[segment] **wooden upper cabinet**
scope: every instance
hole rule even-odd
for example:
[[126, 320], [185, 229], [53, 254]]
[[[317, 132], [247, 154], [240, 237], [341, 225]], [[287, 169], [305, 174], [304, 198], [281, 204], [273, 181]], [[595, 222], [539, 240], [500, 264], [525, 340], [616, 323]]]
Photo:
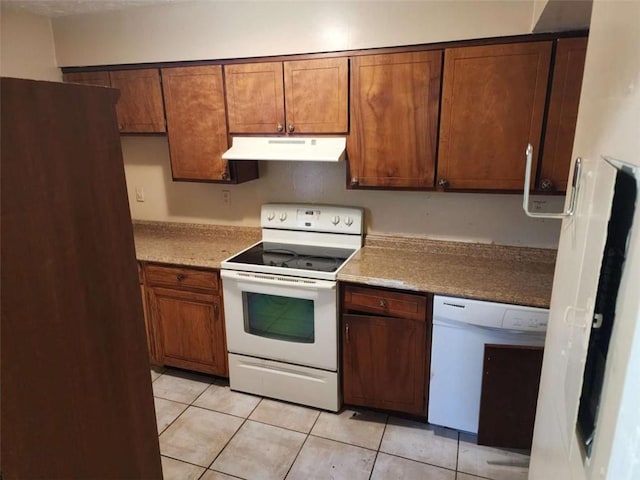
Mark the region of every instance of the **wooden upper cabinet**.
[[348, 129], [348, 58], [343, 58], [323, 59], [284, 62], [284, 75], [286, 118], [286, 128], [289, 133], [346, 133]]
[[433, 187], [434, 181], [441, 74], [442, 51], [432, 51], [353, 57], [351, 61], [351, 129], [347, 147], [349, 162], [349, 184], [353, 187], [380, 187], [425, 188]]
[[75, 83], [89, 85], [111, 87], [109, 72], [103, 71], [97, 71], [95, 72], [87, 72], [67, 73], [63, 74], [63, 81], [69, 83]]
[[220, 157], [228, 148], [228, 142], [224, 98], [222, 66], [216, 65], [197, 67], [171, 68], [162, 69], [162, 75], [172, 173], [174, 179], [205, 180], [223, 180], [228, 177], [227, 162]]
[[226, 93], [230, 133], [346, 133], [348, 128], [348, 58], [343, 58], [313, 60], [226, 65], [225, 70]]
[[587, 37], [580, 38], [564, 38], [557, 41], [555, 61], [545, 136], [539, 175], [536, 190], [543, 192], [559, 192], [566, 191], [568, 175], [570, 168], [580, 96], [587, 46]]
[[284, 131], [285, 118], [284, 113], [283, 67], [281, 62], [225, 65], [226, 92], [229, 124], [229, 132], [234, 133], [276, 133]]
[[[540, 143], [548, 80], [552, 41], [535, 42], [446, 49], [445, 53], [437, 177], [439, 188], [491, 190], [521, 190], [525, 172], [525, 151], [527, 144], [531, 143], [537, 153]], [[532, 171], [536, 172], [537, 158], [535, 154]]]
[[145, 69], [143, 70], [127, 70], [110, 72], [111, 87], [120, 89], [120, 97], [116, 107], [120, 133], [161, 133], [166, 131], [165, 124], [160, 74], [158, 69]]

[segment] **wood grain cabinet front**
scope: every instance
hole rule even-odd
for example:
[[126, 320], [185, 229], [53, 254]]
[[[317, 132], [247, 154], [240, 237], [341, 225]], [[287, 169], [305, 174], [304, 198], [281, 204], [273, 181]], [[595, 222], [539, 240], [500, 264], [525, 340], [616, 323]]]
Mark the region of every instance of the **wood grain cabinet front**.
[[347, 146], [349, 162], [349, 187], [422, 188], [432, 188], [434, 184], [438, 123], [442, 50], [353, 57], [351, 61], [351, 128]]
[[112, 87], [120, 90], [120, 96], [116, 107], [116, 111], [120, 133], [164, 133], [166, 129], [160, 75], [158, 69], [133, 69], [135, 70], [81, 72], [65, 73], [63, 77], [64, 82], [91, 85]]
[[540, 193], [560, 193], [566, 191], [568, 177], [572, 156], [572, 152], [585, 62], [587, 43], [587, 37], [579, 38], [560, 38], [557, 42], [547, 119], [542, 155], [538, 178], [536, 184], [536, 191]]
[[[536, 153], [540, 144], [545, 106], [552, 45], [551, 41], [534, 42], [451, 48], [445, 50], [437, 176], [437, 187], [443, 190], [501, 190], [506, 191], [521, 190], [525, 171], [524, 153], [528, 143], [532, 144]], [[534, 160], [533, 172], [538, 165]]]
[[348, 58], [331, 58], [307, 60], [224, 65], [229, 127], [230, 133], [266, 133], [279, 134], [346, 133], [348, 129]]
[[427, 416], [427, 378], [430, 342], [430, 296], [423, 294], [410, 294], [369, 287], [347, 285], [343, 291], [342, 346], [343, 397], [346, 404], [386, 409], [423, 417]]
[[167, 68], [161, 69], [172, 174], [174, 180], [206, 181], [225, 183], [241, 183], [258, 178], [258, 167], [256, 161], [229, 161], [222, 159], [222, 155], [228, 148], [228, 135], [222, 66], [218, 65], [209, 66]]
[[149, 265], [145, 269], [145, 283], [150, 321], [158, 363], [222, 376], [228, 376], [226, 342], [218, 273], [213, 271]]
[[116, 108], [120, 133], [162, 133], [166, 132], [160, 75], [158, 69], [143, 69], [141, 70], [131, 70], [113, 71], [109, 73], [112, 87], [120, 89], [120, 97]]

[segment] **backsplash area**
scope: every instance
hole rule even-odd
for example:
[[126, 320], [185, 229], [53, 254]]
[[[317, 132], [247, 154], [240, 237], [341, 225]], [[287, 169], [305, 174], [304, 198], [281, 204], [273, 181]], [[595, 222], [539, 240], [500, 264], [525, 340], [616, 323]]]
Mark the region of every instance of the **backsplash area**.
[[[172, 181], [167, 141], [166, 137], [138, 137], [122, 136], [122, 144], [132, 218], [138, 220], [168, 221], [247, 226], [259, 226], [260, 205], [267, 202], [301, 202], [351, 205], [365, 208], [366, 232], [384, 235], [400, 234], [425, 238], [545, 248], [556, 248], [560, 231], [560, 221], [531, 219], [522, 212], [522, 195], [354, 190], [346, 190], [346, 163], [259, 162], [260, 178], [240, 185], [226, 185]], [[543, 209], [550, 211], [562, 210], [564, 197], [533, 197], [544, 202]], [[136, 201], [136, 187], [143, 187], [145, 202]], [[228, 192], [229, 204], [225, 206], [223, 199], [224, 191]]]

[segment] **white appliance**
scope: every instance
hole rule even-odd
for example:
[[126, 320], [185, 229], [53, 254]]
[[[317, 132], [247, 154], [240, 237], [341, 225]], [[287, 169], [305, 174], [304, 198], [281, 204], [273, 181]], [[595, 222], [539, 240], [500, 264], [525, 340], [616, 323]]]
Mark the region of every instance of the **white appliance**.
[[337, 162], [345, 159], [346, 137], [244, 137], [233, 136], [233, 144], [231, 148], [222, 154], [222, 158], [228, 160], [260, 160], [293, 161]]
[[230, 387], [235, 390], [267, 396], [333, 411], [339, 410], [338, 357], [338, 326], [337, 273], [363, 244], [363, 210], [358, 208], [317, 205], [265, 204], [261, 209], [262, 240], [221, 263], [229, 366]]
[[489, 344], [536, 346], [543, 346], [544, 342], [548, 315], [548, 310], [544, 309], [481, 301], [436, 295], [433, 302], [433, 326], [431, 356], [431, 376], [429, 390], [428, 422], [431, 423], [477, 434], [483, 372], [484, 345]]

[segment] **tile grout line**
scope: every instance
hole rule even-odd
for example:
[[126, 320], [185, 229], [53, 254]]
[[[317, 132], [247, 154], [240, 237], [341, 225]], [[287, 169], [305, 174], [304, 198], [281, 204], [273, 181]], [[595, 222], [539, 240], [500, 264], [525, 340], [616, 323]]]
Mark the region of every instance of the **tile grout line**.
[[385, 421], [385, 423], [381, 437], [377, 448], [375, 452], [374, 460], [372, 466], [368, 479], [371, 480], [377, 461], [380, 452], [380, 448], [386, 432], [386, 428], [387, 428], [390, 416], [388, 414]]
[[[214, 458], [207, 468], [207, 469], [211, 469], [212, 466], [219, 457], [224, 451], [233, 439], [248, 421], [249, 417], [262, 401], [263, 399], [262, 397], [260, 400], [247, 416], [229, 439]], [[199, 406], [195, 408], [200, 408]], [[223, 473], [227, 472], [220, 472]]]

